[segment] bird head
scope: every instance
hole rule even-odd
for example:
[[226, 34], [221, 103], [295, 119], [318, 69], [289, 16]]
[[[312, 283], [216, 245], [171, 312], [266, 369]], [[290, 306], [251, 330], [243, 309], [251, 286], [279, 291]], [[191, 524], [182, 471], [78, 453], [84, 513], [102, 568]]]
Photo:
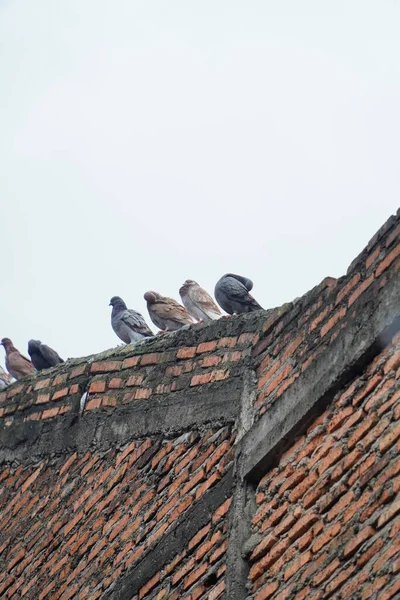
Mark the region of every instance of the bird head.
[[160, 294], [156, 293], [158, 292], [150, 291], [149, 291], [144, 294], [144, 298], [147, 302], [150, 305], [155, 303], [158, 298], [160, 298]]
[[0, 343], [4, 346], [5, 350], [13, 348], [13, 344], [11, 340], [8, 338], [3, 338]]
[[114, 307], [119, 305], [124, 307], [125, 309], [126, 307], [125, 302], [118, 296], [113, 296], [110, 301], [109, 305]]
[[28, 350], [29, 354], [38, 350], [40, 345], [41, 345], [41, 341], [39, 340], [30, 339], [28, 343]]

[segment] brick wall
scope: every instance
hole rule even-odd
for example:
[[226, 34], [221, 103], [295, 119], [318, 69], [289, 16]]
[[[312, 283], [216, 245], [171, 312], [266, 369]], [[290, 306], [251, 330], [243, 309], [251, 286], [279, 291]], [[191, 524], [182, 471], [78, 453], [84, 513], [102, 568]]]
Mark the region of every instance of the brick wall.
[[135, 346], [122, 346], [95, 356], [74, 360], [16, 383], [0, 394], [0, 596], [5, 598], [62, 599], [175, 600], [253, 600], [295, 598], [394, 598], [400, 594], [399, 560], [400, 466], [397, 456], [400, 445], [400, 302], [400, 215], [389, 218], [340, 280], [328, 278], [301, 298], [278, 308], [191, 327]]

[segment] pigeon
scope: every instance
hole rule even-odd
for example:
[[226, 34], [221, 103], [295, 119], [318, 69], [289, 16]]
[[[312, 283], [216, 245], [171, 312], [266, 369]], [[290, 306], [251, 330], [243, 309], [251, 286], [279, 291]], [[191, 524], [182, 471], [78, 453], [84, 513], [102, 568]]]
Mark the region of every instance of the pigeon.
[[38, 371], [52, 367], [65, 361], [58, 355], [58, 353], [48, 346], [41, 343], [41, 341], [32, 339], [28, 343], [28, 352], [31, 358], [33, 364], [37, 371]]
[[142, 340], [147, 337], [151, 337], [154, 335], [148, 326], [143, 317], [140, 313], [132, 309], [128, 309], [124, 301], [119, 296], [113, 296], [110, 301], [110, 305], [113, 307], [111, 315], [111, 324], [114, 331], [121, 340], [127, 344], [134, 343]]
[[11, 383], [12, 379], [10, 375], [0, 366], [0, 391], [4, 390]]
[[22, 355], [14, 346], [12, 342], [9, 338], [3, 338], [1, 341], [1, 345], [5, 347], [6, 355], [5, 364], [8, 372], [17, 380], [18, 380], [27, 375], [35, 373], [35, 368], [29, 359]]
[[195, 322], [183, 306], [173, 299], [168, 297], [164, 297], [153, 291], [149, 291], [144, 294], [144, 298], [147, 302], [147, 306], [150, 317], [154, 324], [163, 331], [174, 331], [186, 325], [190, 325]]
[[231, 315], [259, 310], [264, 310], [257, 302], [249, 293], [253, 286], [253, 282], [249, 279], [232, 273], [227, 273], [216, 283], [214, 294], [218, 303], [225, 311]]
[[217, 319], [221, 317], [221, 311], [212, 298], [204, 289], [200, 287], [198, 283], [192, 280], [186, 280], [179, 290], [180, 295], [183, 303], [190, 315], [199, 321], [209, 321]]

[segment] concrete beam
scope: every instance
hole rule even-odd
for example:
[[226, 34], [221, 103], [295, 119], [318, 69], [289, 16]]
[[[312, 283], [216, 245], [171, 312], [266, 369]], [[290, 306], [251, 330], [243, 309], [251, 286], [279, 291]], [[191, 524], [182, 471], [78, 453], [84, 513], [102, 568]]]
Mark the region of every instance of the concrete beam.
[[239, 478], [255, 482], [264, 474], [277, 457], [301, 432], [302, 427], [327, 405], [337, 391], [377, 355], [390, 340], [394, 333], [400, 329], [400, 274], [399, 272], [381, 289], [374, 285], [362, 295], [357, 303], [355, 314], [348, 321], [347, 326], [328, 348], [310, 365], [240, 441], [237, 453]]

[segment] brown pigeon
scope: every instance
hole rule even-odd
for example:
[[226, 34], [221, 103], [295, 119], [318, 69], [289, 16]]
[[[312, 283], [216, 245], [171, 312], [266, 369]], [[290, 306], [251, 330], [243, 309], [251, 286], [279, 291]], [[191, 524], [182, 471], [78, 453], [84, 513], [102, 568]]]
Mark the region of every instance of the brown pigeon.
[[186, 325], [194, 324], [194, 322], [192, 318], [183, 306], [173, 299], [168, 297], [164, 297], [157, 293], [152, 291], [149, 291], [144, 294], [144, 298], [147, 302], [147, 306], [150, 317], [154, 324], [163, 331], [174, 331]]
[[14, 346], [12, 342], [9, 338], [3, 338], [1, 341], [1, 345], [5, 347], [6, 355], [5, 364], [8, 372], [17, 380], [18, 380], [27, 375], [34, 373], [35, 369], [33, 365], [30, 360], [23, 356]]
[[11, 383], [12, 379], [8, 373], [0, 366], [0, 391], [4, 390], [7, 386]]
[[189, 314], [199, 321], [210, 321], [220, 318], [222, 315], [220, 310], [210, 295], [193, 280], [186, 280], [179, 291], [182, 301]]

